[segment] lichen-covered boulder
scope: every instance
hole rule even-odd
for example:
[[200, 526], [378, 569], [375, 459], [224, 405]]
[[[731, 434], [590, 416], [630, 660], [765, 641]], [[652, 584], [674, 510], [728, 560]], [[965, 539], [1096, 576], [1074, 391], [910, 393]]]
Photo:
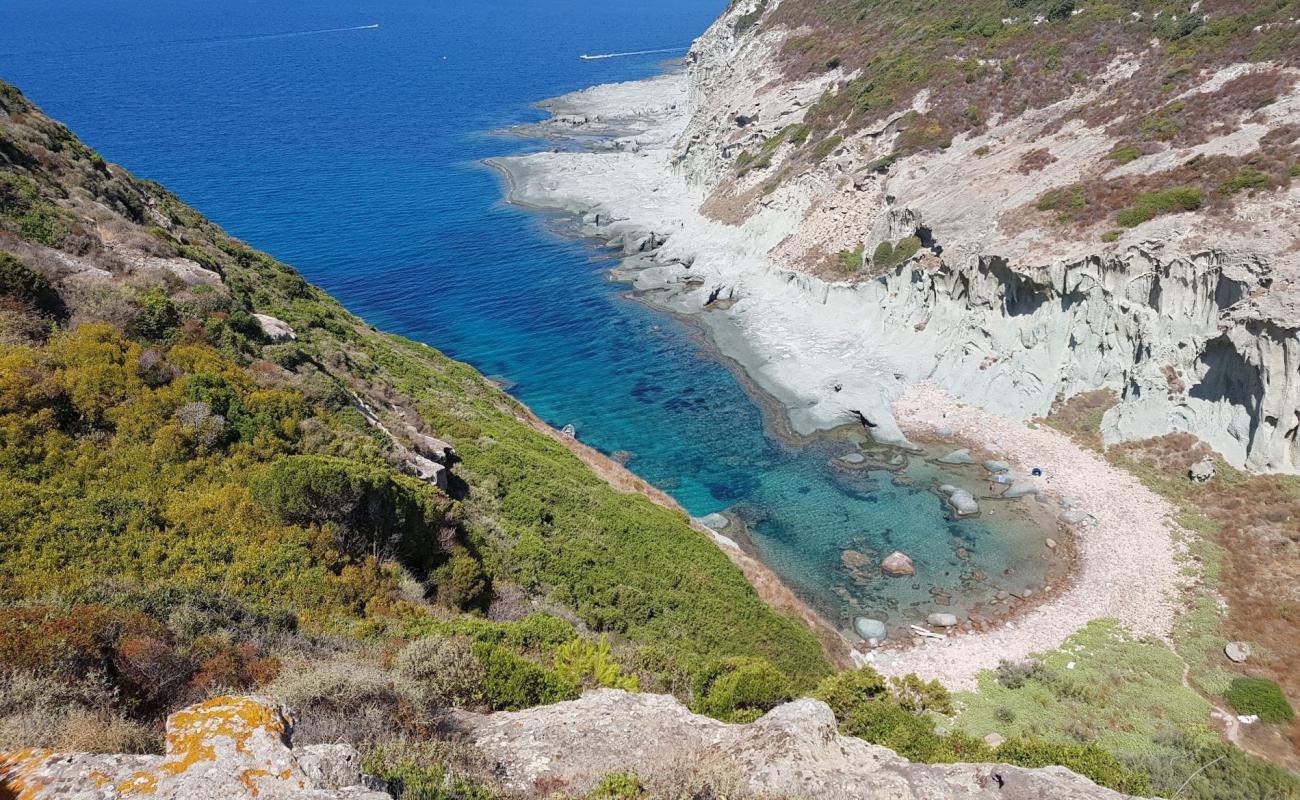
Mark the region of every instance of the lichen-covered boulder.
[[301, 760], [291, 747], [292, 722], [286, 712], [273, 702], [258, 697], [218, 697], [176, 712], [168, 718], [164, 756], [72, 754], [30, 749], [0, 755], [0, 796], [28, 800], [105, 800], [138, 796], [170, 800], [288, 800], [391, 800], [388, 794], [367, 787], [359, 766], [360, 757], [352, 747], [335, 745], [329, 749], [305, 748]]
[[582, 797], [612, 773], [633, 773], [646, 782], [652, 796], [679, 791], [682, 785], [727, 786], [727, 796], [826, 798], [884, 798], [891, 800], [1121, 800], [1122, 796], [1058, 766], [1031, 770], [999, 764], [913, 764], [889, 750], [840, 733], [832, 710], [823, 702], [804, 698], [777, 707], [754, 723], [733, 726], [692, 713], [672, 697], [604, 689], [586, 692], [580, 699], [516, 712], [484, 715], [456, 712], [455, 728], [499, 766], [501, 780], [507, 788], [533, 797], [554, 794]]

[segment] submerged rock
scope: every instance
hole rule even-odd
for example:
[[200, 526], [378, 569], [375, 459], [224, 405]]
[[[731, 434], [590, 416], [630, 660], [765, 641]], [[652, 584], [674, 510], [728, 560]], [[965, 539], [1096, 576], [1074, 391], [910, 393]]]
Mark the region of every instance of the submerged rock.
[[915, 568], [912, 559], [900, 551], [895, 551], [885, 558], [881, 564], [881, 568], [886, 574], [897, 576], [906, 576], [915, 574]]
[[957, 465], [970, 464], [974, 464], [975, 461], [969, 449], [963, 448], [954, 451], [944, 456], [937, 459], [940, 463]]
[[856, 617], [853, 622], [853, 629], [860, 637], [869, 642], [876, 642], [885, 640], [887, 637], [887, 629], [885, 625], [882, 621], [865, 617]]
[[698, 519], [698, 521], [705, 526], [716, 531], [724, 529], [729, 526], [730, 521], [724, 514], [714, 512]]
[[984, 468], [991, 473], [996, 474], [1010, 472], [1011, 468], [1010, 464], [1004, 461], [994, 460], [987, 460], [983, 462]]

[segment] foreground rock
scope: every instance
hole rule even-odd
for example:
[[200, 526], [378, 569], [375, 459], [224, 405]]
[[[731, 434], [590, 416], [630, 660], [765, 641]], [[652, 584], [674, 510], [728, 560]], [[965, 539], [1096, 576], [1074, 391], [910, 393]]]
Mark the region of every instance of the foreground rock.
[[500, 767], [501, 777], [507, 788], [530, 794], [585, 795], [610, 773], [634, 773], [642, 778], [652, 796], [706, 779], [713, 790], [729, 797], [878, 798], [893, 800], [947, 800], [1114, 799], [1124, 797], [1060, 767], [1031, 770], [995, 764], [912, 765], [888, 749], [839, 734], [829, 706], [807, 698], [780, 706], [750, 725], [728, 725], [692, 713], [670, 696], [626, 693], [618, 690], [595, 690], [577, 700], [519, 712], [490, 715], [457, 714], [455, 727]]
[[350, 745], [321, 745], [298, 748], [291, 747], [292, 721], [278, 705], [256, 697], [218, 697], [172, 714], [167, 721], [166, 752], [165, 756], [70, 754], [31, 749], [0, 755], [0, 797], [28, 800], [99, 800], [138, 795], [165, 800], [239, 800], [243, 798], [310, 800], [391, 800], [388, 794], [365, 787], [360, 767], [361, 757]]

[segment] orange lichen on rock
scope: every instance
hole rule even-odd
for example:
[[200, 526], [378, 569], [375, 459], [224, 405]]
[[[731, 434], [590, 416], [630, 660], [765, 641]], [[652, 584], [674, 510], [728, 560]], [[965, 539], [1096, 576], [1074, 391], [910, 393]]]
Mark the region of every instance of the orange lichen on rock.
[[36, 800], [39, 796], [39, 791], [45, 784], [40, 779], [38, 773], [52, 755], [52, 751], [33, 748], [27, 748], [0, 755], [0, 800]]
[[[385, 800], [389, 795], [366, 788], [359, 768], [360, 755], [347, 746], [333, 745], [322, 751], [295, 754], [290, 740], [292, 723], [286, 712], [270, 700], [253, 697], [218, 697], [172, 714], [167, 723], [166, 752], [164, 756], [63, 753], [28, 749], [0, 756], [0, 800], [99, 800], [145, 796], [159, 800], [217, 800], [310, 798], [314, 800]], [[318, 787], [310, 776], [324, 771], [335, 782], [340, 774], [352, 782], [346, 788]], [[304, 771], [303, 763], [312, 763], [314, 771]]]

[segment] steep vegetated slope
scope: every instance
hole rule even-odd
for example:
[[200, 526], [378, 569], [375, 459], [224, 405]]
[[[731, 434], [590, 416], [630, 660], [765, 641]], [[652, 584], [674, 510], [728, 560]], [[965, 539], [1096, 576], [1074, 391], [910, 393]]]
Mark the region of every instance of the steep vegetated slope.
[[[778, 698], [809, 688], [831, 671], [818, 642], [802, 624], [769, 610], [725, 555], [680, 512], [605, 483], [524, 409], [470, 368], [422, 345], [371, 329], [282, 263], [231, 238], [162, 188], [107, 163], [8, 85], [0, 84], [0, 710], [0, 750], [34, 745], [131, 751], [156, 747], [162, 714], [216, 692], [264, 687], [305, 712], [299, 737], [373, 743], [425, 731], [435, 707], [519, 708], [576, 696], [583, 685], [637, 686], [691, 697], [692, 686], [756, 668], [776, 683]], [[718, 714], [745, 714], [765, 697], [719, 701]]]

